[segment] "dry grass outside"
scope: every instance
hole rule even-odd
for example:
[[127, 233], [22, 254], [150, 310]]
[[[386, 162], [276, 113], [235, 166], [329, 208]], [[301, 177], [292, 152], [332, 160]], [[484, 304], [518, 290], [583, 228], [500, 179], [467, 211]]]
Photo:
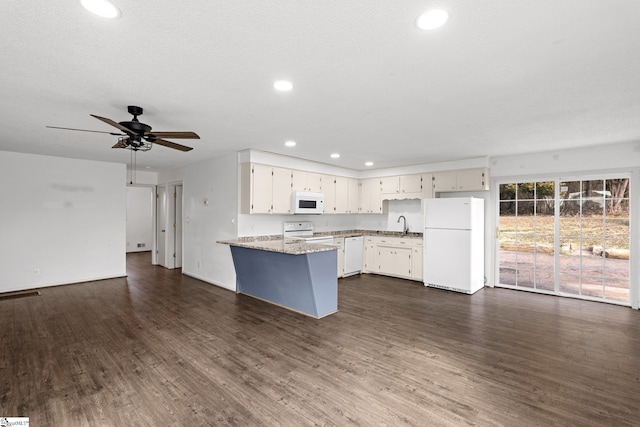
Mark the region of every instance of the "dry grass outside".
[[[608, 216], [604, 220], [602, 216], [574, 217], [561, 217], [560, 221], [561, 233], [561, 252], [566, 254], [588, 252], [599, 254], [605, 251], [604, 255], [617, 257], [628, 258], [629, 246], [629, 218], [627, 214], [619, 216]], [[517, 216], [500, 216], [499, 220], [500, 242], [500, 250], [529, 252], [554, 253], [554, 215], [519, 215]], [[580, 236], [582, 236], [582, 247], [580, 247]]]

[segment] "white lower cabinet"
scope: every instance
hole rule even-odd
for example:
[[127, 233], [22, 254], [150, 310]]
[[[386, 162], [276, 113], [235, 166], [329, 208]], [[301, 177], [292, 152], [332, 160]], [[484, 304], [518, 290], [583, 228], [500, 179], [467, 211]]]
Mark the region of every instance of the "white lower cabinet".
[[423, 281], [423, 244], [422, 240], [414, 243], [412, 255], [412, 260], [411, 279], [419, 281]]
[[364, 262], [363, 271], [367, 273], [373, 273], [414, 280], [422, 281], [422, 238], [368, 236], [365, 237]]
[[377, 273], [379, 269], [378, 270], [377, 255], [377, 246], [374, 237], [366, 236], [364, 239], [364, 247], [363, 266], [362, 271], [365, 273]]

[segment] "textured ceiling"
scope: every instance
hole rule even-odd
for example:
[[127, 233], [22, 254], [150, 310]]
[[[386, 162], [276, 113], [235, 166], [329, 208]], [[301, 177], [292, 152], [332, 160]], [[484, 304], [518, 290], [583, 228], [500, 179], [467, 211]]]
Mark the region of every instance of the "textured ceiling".
[[[46, 125], [110, 131], [111, 127], [89, 116], [90, 112], [119, 121], [129, 120], [126, 105], [140, 105], [146, 110], [140, 120], [162, 131], [194, 130], [202, 140], [174, 140], [195, 147], [188, 154], [159, 146], [138, 155], [138, 168], [148, 166], [155, 170], [178, 167], [249, 147], [361, 170], [368, 159], [378, 168], [640, 140], [640, 1], [562, 0], [348, 1], [288, 0], [276, 1], [235, 1], [115, 0], [123, 15], [115, 21], [95, 17], [82, 8], [79, 1], [7, 0], [0, 3], [1, 112], [0, 150], [14, 151], [127, 163], [130, 151], [110, 148], [117, 140], [111, 135], [47, 129]], [[417, 29], [413, 23], [419, 14], [433, 5], [443, 5], [451, 14], [446, 27], [428, 33]], [[279, 78], [291, 79], [295, 89], [288, 93], [275, 93], [271, 84]], [[291, 150], [282, 144], [290, 138], [299, 143]], [[341, 152], [341, 159], [329, 159], [330, 152]]]

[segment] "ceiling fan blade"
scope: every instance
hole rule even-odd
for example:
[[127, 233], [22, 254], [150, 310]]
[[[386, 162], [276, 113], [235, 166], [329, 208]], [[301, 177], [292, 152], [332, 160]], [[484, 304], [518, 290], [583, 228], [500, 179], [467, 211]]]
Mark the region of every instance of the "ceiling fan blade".
[[128, 136], [127, 138], [120, 138], [118, 141], [112, 148], [127, 148], [127, 141], [129, 140]]
[[178, 131], [176, 132], [169, 131], [159, 132], [152, 131], [147, 133], [146, 135], [153, 135], [159, 138], [183, 139], [200, 139], [199, 135], [194, 132], [187, 131], [183, 132]]
[[132, 132], [131, 130], [110, 119], [91, 114], [89, 114], [93, 117], [119, 129], [123, 132], [127, 134], [131, 134]]
[[152, 141], [152, 143], [161, 145], [166, 147], [175, 149], [186, 152], [192, 150], [193, 148], [161, 139], [157, 138], [156, 139]]
[[46, 126], [46, 128], [58, 129], [76, 131], [90, 132], [97, 133], [101, 133], [115, 135], [120, 135], [122, 134], [111, 132], [101, 131], [91, 130], [72, 128], [62, 127], [50, 126]]

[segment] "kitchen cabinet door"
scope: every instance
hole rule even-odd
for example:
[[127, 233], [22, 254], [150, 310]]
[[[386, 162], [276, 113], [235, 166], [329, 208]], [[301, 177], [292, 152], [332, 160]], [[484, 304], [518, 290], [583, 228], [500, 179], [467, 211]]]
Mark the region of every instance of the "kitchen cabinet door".
[[394, 257], [393, 272], [395, 276], [407, 278], [411, 278], [412, 258], [412, 248], [394, 248]]
[[358, 180], [353, 178], [347, 178], [347, 194], [348, 196], [346, 213], [358, 213], [359, 209], [360, 193], [361, 189]]
[[441, 173], [433, 173], [433, 186], [434, 192], [447, 192], [456, 191], [456, 172], [445, 172]]
[[422, 193], [422, 177], [419, 173], [415, 175], [405, 175], [399, 177], [399, 193]]
[[395, 252], [396, 248], [392, 247], [382, 246], [378, 246], [377, 258], [378, 266], [378, 273], [388, 275], [395, 276]]
[[[332, 178], [335, 182], [336, 201], [334, 212], [340, 214], [347, 213], [347, 209], [349, 206], [348, 201], [349, 199], [347, 183], [347, 178], [340, 176], [336, 176]], [[325, 200], [327, 196], [325, 192]]]
[[315, 192], [322, 192], [322, 175], [317, 173], [309, 172], [307, 173], [306, 190], [304, 191]]
[[378, 214], [382, 213], [382, 198], [380, 178], [372, 178], [368, 179], [362, 180], [361, 196], [360, 213], [373, 213]]
[[363, 272], [375, 273], [379, 272], [377, 261], [377, 247], [374, 239], [370, 237], [365, 237], [364, 244], [363, 268]]
[[291, 170], [292, 189], [294, 191], [321, 192], [321, 181], [322, 175], [317, 173], [303, 171], [297, 170]]
[[412, 251], [411, 270], [411, 278], [418, 281], [423, 281], [423, 267], [424, 263], [423, 252], [423, 242], [422, 240], [414, 242]]
[[457, 191], [480, 191], [489, 189], [488, 178], [488, 173], [486, 169], [470, 169], [470, 170], [457, 171], [456, 181]]
[[381, 185], [381, 194], [397, 194], [399, 191], [399, 187], [400, 177], [396, 176], [390, 177], [384, 177], [380, 179]]
[[433, 198], [434, 196], [433, 185], [433, 175], [431, 174], [422, 174], [422, 197], [425, 198]]
[[324, 195], [324, 214], [331, 214], [336, 213], [337, 200], [336, 187], [335, 177], [327, 175], [322, 175], [321, 180], [321, 191]]
[[252, 166], [251, 181], [251, 213], [271, 213], [272, 209], [273, 175], [272, 177], [273, 167], [257, 164], [253, 164]]
[[306, 191], [307, 183], [307, 171], [291, 170], [291, 191]]
[[291, 176], [291, 170], [280, 168], [273, 168], [273, 192], [272, 213], [286, 214], [291, 213], [291, 187], [292, 183]]

